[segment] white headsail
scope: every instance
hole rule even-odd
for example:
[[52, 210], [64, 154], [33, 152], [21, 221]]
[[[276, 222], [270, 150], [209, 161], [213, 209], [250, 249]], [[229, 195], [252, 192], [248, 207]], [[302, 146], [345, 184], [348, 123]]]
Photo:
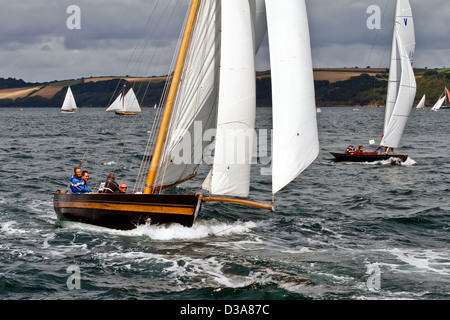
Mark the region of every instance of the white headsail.
[[220, 86], [214, 162], [211, 172], [211, 185], [207, 188], [212, 194], [247, 197], [250, 186], [250, 171], [253, 147], [256, 105], [255, 56], [251, 13], [248, 1], [236, 0], [222, 1], [222, 16]]
[[122, 93], [119, 94], [119, 95], [109, 107], [105, 110], [106, 112], [117, 111], [121, 109], [122, 107]]
[[412, 60], [414, 56], [415, 41], [413, 20], [411, 8], [408, 0], [397, 0], [396, 13], [393, 35], [391, 58], [391, 62], [389, 72], [389, 80], [385, 114], [384, 131], [382, 139], [380, 143], [381, 146], [396, 148], [399, 146], [402, 135], [410, 114], [416, 91], [416, 84], [414, 74], [412, 67]]
[[308, 22], [305, 2], [296, 0], [266, 0], [266, 7], [268, 23], [268, 32], [269, 38], [272, 87], [273, 139], [272, 164], [272, 193], [274, 194], [296, 177], [315, 160], [319, 152], [319, 144], [317, 126], [312, 63]]

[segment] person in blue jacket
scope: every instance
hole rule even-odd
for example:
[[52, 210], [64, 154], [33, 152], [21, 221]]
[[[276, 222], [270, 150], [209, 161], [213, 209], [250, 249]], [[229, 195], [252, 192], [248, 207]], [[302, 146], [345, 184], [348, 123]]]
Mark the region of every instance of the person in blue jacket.
[[70, 181], [70, 192], [73, 194], [79, 194], [89, 192], [93, 192], [87, 187], [86, 183], [89, 178], [89, 173], [86, 171], [81, 172], [81, 168], [75, 166], [74, 171], [74, 175], [71, 176]]

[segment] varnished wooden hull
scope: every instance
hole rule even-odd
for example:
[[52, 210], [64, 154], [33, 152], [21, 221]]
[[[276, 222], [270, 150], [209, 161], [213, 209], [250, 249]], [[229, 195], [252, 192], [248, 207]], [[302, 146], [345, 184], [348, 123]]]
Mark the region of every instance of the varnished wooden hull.
[[116, 111], [115, 114], [118, 115], [137, 115], [138, 112], [132, 112], [120, 111]]
[[184, 226], [191, 227], [196, 218], [201, 205], [201, 200], [194, 194], [181, 195], [175, 194], [128, 194], [106, 193], [73, 194], [56, 192], [54, 195], [54, 208], [58, 218], [62, 222], [66, 221], [83, 223], [120, 230], [128, 230], [133, 229], [142, 224], [157, 224], [178, 223]]
[[355, 153], [351, 154], [334, 152], [329, 152], [335, 157], [335, 161], [342, 162], [371, 162], [385, 160], [392, 158], [396, 158], [400, 159], [401, 162], [405, 162], [408, 157], [408, 155], [400, 154], [372, 154], [374, 153], [361, 154]]

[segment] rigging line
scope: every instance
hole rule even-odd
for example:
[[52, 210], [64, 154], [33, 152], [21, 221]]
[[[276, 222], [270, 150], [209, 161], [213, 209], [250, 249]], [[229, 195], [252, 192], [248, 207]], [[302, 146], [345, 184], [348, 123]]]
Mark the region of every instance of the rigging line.
[[[366, 66], [368, 66], [370, 65], [369, 61], [373, 51], [377, 39], [381, 29], [377, 29], [377, 31], [375, 35], [375, 37], [373, 41], [371, 49], [366, 62]], [[381, 21], [385, 20], [384, 19], [384, 17], [387, 11], [387, 7], [390, 1], [388, 0], [382, 14]]]
[[[153, 122], [149, 137], [148, 138], [147, 144], [141, 164], [137, 179], [136, 188], [139, 189], [144, 187], [145, 179], [151, 160], [152, 149], [153, 145], [153, 141], [155, 141], [157, 133], [158, 125], [162, 116], [164, 108], [158, 107]], [[164, 101], [166, 98], [169, 85], [170, 77], [168, 76], [165, 78], [167, 79], [161, 96], [159, 106], [165, 105]]]
[[[151, 159], [151, 149], [153, 145], [153, 141], [155, 140], [157, 125], [162, 116], [162, 112], [164, 108], [157, 108], [155, 116], [153, 122], [152, 127], [149, 133], [149, 136], [147, 140], [147, 143], [138, 173], [134, 189], [136, 191], [140, 189], [144, 190], [143, 189], [144, 185], [144, 180], [145, 176], [144, 174], [148, 169]], [[164, 98], [164, 90], [160, 100], [162, 101]], [[161, 101], [160, 104], [161, 106]]]
[[[140, 60], [142, 60], [143, 54], [149, 42], [154, 31], [153, 30], [145, 43], [137, 60], [132, 68], [132, 70], [134, 69]], [[159, 1], [154, 7], [152, 13], [147, 21], [144, 33], [148, 33], [145, 31], [150, 28], [148, 28], [150, 21], [153, 21], [153, 17], [155, 14]], [[124, 74], [133, 57], [137, 51], [137, 48], [140, 46], [141, 40], [145, 37], [143, 36], [136, 45], [132, 55], [124, 71]], [[122, 152], [120, 154], [116, 154], [116, 159], [114, 168], [114, 172], [116, 168], [125, 151], [124, 148], [121, 148]], [[132, 125], [122, 141], [126, 141], [131, 134], [131, 128], [133, 128], [136, 121], [138, 114], [133, 119]], [[122, 117], [122, 124], [121, 128], [118, 132], [123, 132], [123, 124], [126, 119]], [[132, 88], [136, 88], [136, 84], [134, 81], [131, 86]], [[141, 105], [143, 104], [143, 100], [146, 98], [144, 94], [141, 101]], [[163, 11], [164, 13], [167, 9], [167, 6]], [[120, 84], [119, 82], [116, 89], [117, 92], [117, 89]], [[142, 86], [142, 82], [140, 82], [140, 86]], [[118, 141], [115, 149], [117, 149]], [[139, 94], [139, 89], [136, 93]], [[164, 16], [163, 13], [160, 17]], [[125, 83], [125, 79], [121, 79], [124, 81]]]
[[[169, 30], [169, 25], [172, 24], [174, 14], [177, 7], [175, 4], [171, 13], [169, 17], [170, 18], [165, 20], [167, 20], [166, 26], [164, 27], [164, 31], [161, 35], [157, 44], [156, 48], [157, 48], [154, 52], [148, 64], [144, 74], [149, 74], [149, 70], [152, 65], [153, 67], [153, 75], [155, 72], [157, 63], [161, 60], [162, 55], [164, 51], [164, 50], [159, 49], [161, 48], [162, 40], [166, 38], [165, 37], [167, 30]], [[146, 86], [143, 97], [141, 103], [143, 103], [143, 101], [146, 95], [151, 84], [150, 80]], [[156, 56], [156, 63], [153, 62], [155, 58]], [[142, 82], [141, 85], [139, 89], [140, 90], [143, 84]], [[157, 56], [158, 52], [160, 54]], [[161, 17], [162, 19], [162, 14]]]
[[[166, 7], [160, 15], [159, 13], [159, 18], [158, 22], [154, 23], [155, 27], [149, 34], [147, 38], [147, 40], [143, 46], [140, 54], [133, 68], [134, 69], [135, 67], [137, 72], [141, 69], [140, 67], [136, 68], [136, 67], [137, 65], [141, 66], [144, 59], [144, 54], [153, 36], [156, 31], [156, 27], [158, 26], [165, 15], [166, 10], [167, 10], [170, 3], [166, 6]], [[148, 71], [149, 67], [152, 63], [157, 51], [159, 50], [160, 45], [163, 33], [160, 37], [158, 45], [157, 45], [155, 50], [154, 50], [149, 63], [144, 73], [143, 71], [143, 76], [144, 76], [148, 75]], [[140, 92], [141, 89], [143, 85], [143, 82], [140, 82], [139, 87], [136, 91], [136, 92]], [[141, 104], [142, 104], [145, 97], [145, 93], [144, 95], [141, 102]], [[149, 84], [149, 82], [148, 81], [147, 84], [147, 88]], [[170, 18], [166, 20], [170, 21]], [[167, 31], [167, 28], [163, 29]]]
[[[81, 167], [89, 151], [91, 145], [92, 143], [93, 137], [92, 135], [89, 141], [88, 146], [80, 161], [79, 166], [80, 167]], [[136, 51], [139, 41], [136, 44], [132, 54], [124, 70], [123, 74], [127, 74], [125, 72], [133, 57]], [[108, 104], [109, 106], [111, 103], [120, 84], [121, 84], [121, 80], [126, 81], [122, 79], [119, 79], [119, 80], [114, 91], [114, 94], [112, 95]], [[152, 14], [147, 21], [147, 26], [150, 21], [156, 7], [158, 6], [159, 0], [157, 0], [157, 1], [153, 10]], [[98, 129], [98, 132], [100, 132], [102, 128], [101, 125]], [[103, 121], [99, 122], [103, 124]]]
[[[123, 75], [119, 80], [117, 84], [113, 94], [110, 100], [108, 105], [110, 105], [119, 88], [122, 83], [126, 81], [125, 79], [127, 72], [127, 70], [129, 66], [132, 61], [135, 54], [144, 35], [142, 35], [136, 43], [134, 47], [133, 51], [126, 65], [123, 70], [122, 75]], [[157, 8], [160, 1], [161, 0], [157, 0], [157, 1], [154, 6], [151, 14], [147, 20], [144, 30], [144, 34], [148, 27], [150, 22], [152, 19], [156, 9]]]
[[[389, 43], [392, 42], [393, 33], [389, 33], [391, 34], [386, 38], [386, 42], [385, 44], [383, 53], [380, 58], [379, 65], [380, 67], [383, 59], [386, 54], [386, 52], [389, 47]], [[388, 5], [390, 2], [390, 0], [388, 0], [387, 4], [386, 5], [384, 13], [383, 14], [383, 18], [387, 10]], [[394, 26], [395, 24], [395, 15], [394, 17]], [[395, 7], [395, 4], [394, 5]], [[389, 65], [388, 66], [389, 68]]]
[[[182, 39], [182, 34], [184, 34], [184, 26], [180, 31], [181, 33], [181, 34], [178, 39], [177, 47], [178, 49], [181, 45]], [[172, 73], [169, 73], [166, 84], [168, 93], [170, 84], [172, 78], [173, 77], [169, 75]], [[176, 53], [173, 57], [172, 65], [170, 70], [173, 70], [177, 60], [177, 55]], [[187, 25], [187, 21], [189, 16], [189, 10], [186, 14], [184, 24], [183, 22], [183, 26]], [[167, 97], [167, 92], [164, 98], [166, 101]], [[157, 134], [155, 129], [155, 135]], [[178, 50], [174, 51], [177, 52], [178, 52]], [[166, 108], [162, 108], [160, 109], [164, 109]]]
[[[159, 106], [157, 109], [156, 113], [147, 143], [146, 149], [143, 157], [138, 175], [137, 181], [136, 185], [138, 189], [144, 186], [146, 175], [148, 171], [150, 165], [151, 159], [151, 155], [153, 150], [152, 147], [154, 147], [153, 143], [156, 139], [158, 126], [162, 117], [164, 108], [160, 106], [164, 106], [166, 101], [171, 79], [171, 75], [167, 75], [165, 85], [160, 99]], [[170, 66], [169, 70], [173, 70], [175, 60], [173, 60]], [[175, 55], [174, 59], [177, 57]]]
[[[136, 59], [134, 63], [134, 66], [131, 68], [130, 73], [134, 73], [133, 72], [134, 69], [139, 70], [140, 68], [136, 65], [141, 65], [143, 59], [144, 53], [151, 39], [153, 34], [156, 30], [157, 23], [154, 23], [155, 27], [152, 31], [148, 33], [150, 34], [146, 37], [147, 39], [142, 48], [139, 55]], [[149, 25], [150, 21], [152, 19], [156, 9], [157, 4], [155, 6], [152, 13], [147, 21], [147, 23], [144, 29], [144, 31], [146, 31]], [[161, 20], [164, 14], [164, 13], [159, 15], [159, 19]], [[144, 34], [139, 41], [139, 42], [144, 39]], [[147, 34], [147, 32], [144, 33]]]

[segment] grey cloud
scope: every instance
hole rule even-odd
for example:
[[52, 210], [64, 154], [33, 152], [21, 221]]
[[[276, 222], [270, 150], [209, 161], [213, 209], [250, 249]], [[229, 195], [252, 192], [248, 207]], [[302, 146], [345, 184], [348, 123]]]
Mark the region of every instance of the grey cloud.
[[[161, 59], [152, 71], [155, 75], [167, 72], [186, 12], [189, 0], [158, 0], [167, 7], [153, 13], [154, 0], [18, 0], [12, 1], [0, 0], [0, 60], [10, 62], [1, 68], [1, 76], [23, 78], [27, 81], [42, 81], [87, 76], [120, 74], [130, 59], [137, 44], [139, 51], [143, 44], [148, 42], [149, 52], [158, 48], [165, 51]], [[366, 66], [387, 67], [395, 0], [306, 0], [310, 28], [314, 67]], [[416, 34], [416, 66], [441, 67], [450, 65], [450, 29], [447, 22], [450, 15], [450, 2], [446, 0], [410, 0], [414, 14]], [[370, 5], [378, 5], [382, 11], [381, 30], [369, 30], [365, 24], [369, 16], [366, 11]], [[69, 30], [65, 24], [69, 16], [66, 12], [68, 5], [77, 4], [81, 10], [81, 30]], [[257, 57], [257, 70], [267, 70], [270, 66], [266, 39]]]

